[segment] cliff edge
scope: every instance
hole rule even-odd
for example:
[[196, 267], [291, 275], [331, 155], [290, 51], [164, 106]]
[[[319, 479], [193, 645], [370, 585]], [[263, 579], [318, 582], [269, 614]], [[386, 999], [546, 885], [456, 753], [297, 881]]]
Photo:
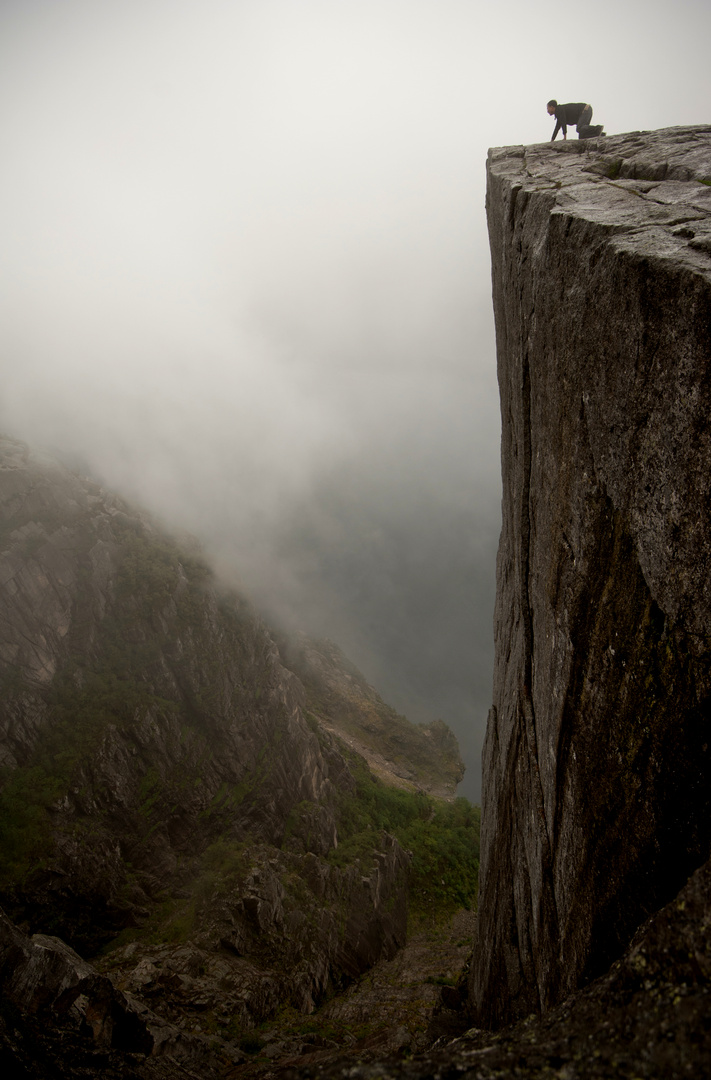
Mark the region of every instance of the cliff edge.
[[674, 897], [711, 852], [711, 530], [709, 526], [711, 475], [711, 126], [640, 132], [603, 139], [494, 149], [489, 152], [487, 202], [502, 414], [503, 523], [497, 566], [495, 695], [484, 749], [479, 947], [470, 991], [479, 1026], [491, 1028], [552, 1006], [611, 967], [644, 920]]

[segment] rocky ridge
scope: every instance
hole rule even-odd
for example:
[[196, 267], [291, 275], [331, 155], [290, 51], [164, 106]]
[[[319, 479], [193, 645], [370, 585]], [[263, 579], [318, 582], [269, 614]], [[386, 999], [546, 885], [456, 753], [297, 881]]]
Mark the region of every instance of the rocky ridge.
[[3, 691], [0, 720], [6, 818], [5, 876], [22, 878], [20, 861], [41, 865], [15, 897], [29, 921], [50, 900], [60, 926], [73, 944], [91, 947], [127, 923], [165, 883], [193, 872], [188, 860], [229, 825], [235, 836], [281, 844], [287, 819], [301, 803], [309, 804], [309, 844], [322, 855], [335, 844], [334, 785], [349, 785], [348, 767], [334, 746], [320, 740], [301, 715], [299, 681], [282, 666], [274, 640], [244, 600], [218, 592], [201, 560], [166, 539], [148, 521], [94, 485], [6, 440], [0, 473], [3, 534], [0, 643]]

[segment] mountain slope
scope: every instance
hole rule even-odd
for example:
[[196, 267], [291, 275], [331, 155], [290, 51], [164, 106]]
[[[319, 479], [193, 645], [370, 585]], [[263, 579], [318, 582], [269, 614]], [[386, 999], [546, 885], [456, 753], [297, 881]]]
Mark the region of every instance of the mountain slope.
[[[9, 956], [41, 956], [17, 932], [59, 935], [58, 957], [68, 945], [109, 973], [117, 992], [149, 1004], [161, 1023], [220, 1037], [233, 1055], [241, 1034], [285, 1005], [305, 1011], [379, 960], [393, 956], [406, 939], [410, 856], [385, 829], [389, 788], [370, 775], [363, 759], [347, 742], [336, 684], [351, 679], [360, 696], [348, 704], [347, 721], [360, 727], [359, 749], [373, 757], [377, 752], [366, 728], [378, 716], [377, 739], [387, 741], [389, 720], [401, 741], [387, 743], [391, 769], [418, 776], [395, 815], [427, 818], [434, 812], [430, 789], [451, 796], [462, 769], [455, 740], [440, 721], [429, 734], [390, 710], [334, 646], [329, 646], [329, 671], [320, 675], [302, 659], [325, 647], [276, 637], [242, 596], [221, 587], [191, 541], [177, 541], [149, 519], [89, 479], [9, 438], [0, 443], [0, 903], [21, 928], [7, 933]], [[430, 762], [411, 760], [427, 745]], [[372, 804], [358, 804], [365, 784]]]
[[386, 704], [335, 644], [329, 640], [315, 641], [300, 634], [283, 644], [284, 663], [297, 674], [305, 689], [306, 707], [323, 728], [338, 735], [346, 744], [364, 757], [373, 772], [391, 786], [412, 791], [422, 791], [442, 799], [453, 799], [457, 784], [464, 776], [464, 767], [455, 736], [443, 721], [436, 720], [427, 725], [414, 725]]

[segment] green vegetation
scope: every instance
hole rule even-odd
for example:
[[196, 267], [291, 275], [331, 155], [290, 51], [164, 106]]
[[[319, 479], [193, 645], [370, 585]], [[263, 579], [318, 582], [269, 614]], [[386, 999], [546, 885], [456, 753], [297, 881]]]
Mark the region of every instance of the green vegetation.
[[388, 787], [372, 776], [364, 762], [353, 758], [350, 763], [357, 785], [356, 795], [341, 795], [338, 811], [339, 846], [328, 857], [333, 862], [344, 867], [356, 859], [369, 860], [379, 843], [382, 830], [395, 834], [402, 846], [412, 854], [410, 881], [410, 917], [415, 924], [425, 919], [441, 921], [459, 907], [472, 908], [475, 904], [478, 884], [480, 809], [461, 797], [450, 803], [434, 799], [422, 793], [413, 793]]
[[[382, 1028], [382, 1022], [369, 1019], [358, 1022], [345, 1022], [341, 1019], [326, 1017], [317, 1012], [309, 1016], [301, 1012], [292, 1005], [284, 1004], [271, 1017], [259, 1023], [257, 1027], [246, 1032], [235, 1021], [220, 1030], [221, 1037], [235, 1039], [241, 1051], [257, 1058], [269, 1042], [297, 1040], [312, 1044], [314, 1050], [328, 1044], [344, 1043], [344, 1035], [347, 1039], [346, 1046], [366, 1038]], [[265, 1056], [257, 1059], [263, 1065], [268, 1064], [269, 1059]]]
[[204, 914], [208, 910], [216, 895], [224, 896], [236, 891], [238, 893], [251, 865], [248, 846], [242, 842], [219, 839], [206, 848], [195, 871], [195, 877], [191, 883], [190, 896], [166, 897], [152, 906], [149, 916], [141, 926], [125, 929], [105, 947], [105, 953], [109, 954], [132, 941], [140, 940], [155, 945], [185, 943], [197, 929]]
[[447, 916], [460, 907], [470, 908], [475, 906], [478, 883], [479, 857], [480, 811], [462, 797], [451, 803], [436, 803], [430, 821], [415, 820], [399, 839], [413, 855], [410, 898], [411, 914], [415, 920], [426, 917], [436, 921]]
[[0, 879], [3, 883], [20, 881], [33, 865], [37, 865], [51, 851], [51, 834], [49, 824], [49, 808], [62, 792], [62, 784], [42, 763], [16, 772], [6, 780], [0, 798]]

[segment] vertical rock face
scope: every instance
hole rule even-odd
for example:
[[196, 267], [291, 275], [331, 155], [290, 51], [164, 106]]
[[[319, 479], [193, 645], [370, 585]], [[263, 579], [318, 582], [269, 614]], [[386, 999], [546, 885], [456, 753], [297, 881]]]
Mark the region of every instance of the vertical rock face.
[[711, 849], [711, 428], [711, 126], [626, 135], [606, 139], [491, 150], [487, 197], [502, 413], [503, 525], [498, 560], [494, 702], [485, 743], [479, 949], [470, 990], [480, 1026], [494, 1026], [556, 1003], [578, 986], [609, 968], [645, 917], [673, 897]]

